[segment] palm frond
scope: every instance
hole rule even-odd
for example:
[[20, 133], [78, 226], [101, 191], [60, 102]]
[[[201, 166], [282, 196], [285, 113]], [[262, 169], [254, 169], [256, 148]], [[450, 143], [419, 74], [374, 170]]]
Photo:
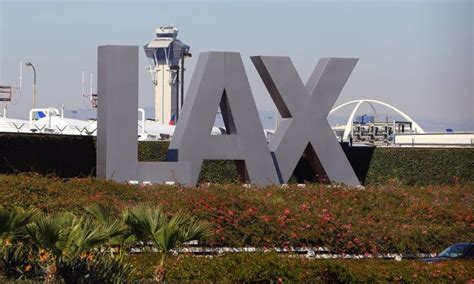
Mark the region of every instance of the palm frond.
[[153, 239], [152, 235], [153, 236], [165, 222], [166, 218], [162, 211], [159, 207], [154, 207], [138, 206], [128, 211], [128, 213], [125, 219], [125, 224], [130, 227], [133, 234], [139, 239], [143, 241], [147, 241]]
[[123, 234], [127, 229], [124, 225], [117, 221], [113, 221], [112, 223], [106, 224], [100, 224], [86, 223], [82, 226], [81, 231], [81, 235], [77, 237], [76, 243], [77, 247], [81, 250], [87, 250], [98, 246], [103, 245], [112, 239]]
[[199, 240], [203, 238], [207, 237], [212, 234], [211, 226], [208, 222], [199, 221], [194, 217], [190, 214], [186, 212], [179, 211], [179, 212], [175, 214], [172, 218], [169, 223], [174, 226], [178, 227], [180, 231], [180, 236], [179, 241], [183, 243], [188, 242], [192, 240]]
[[38, 213], [38, 209], [31, 209], [25, 210], [21, 208], [6, 209], [2, 207], [0, 210], [0, 239], [4, 239], [7, 238], [11, 240], [17, 240], [24, 239], [26, 235], [25, 230], [25, 226], [33, 220]]
[[113, 215], [114, 211], [112, 207], [110, 206], [106, 206], [95, 204], [94, 204], [84, 208], [87, 212], [93, 216], [98, 222], [102, 223], [106, 223], [110, 222], [113, 218], [114, 217]]
[[64, 257], [73, 258], [77, 256], [82, 252], [104, 244], [112, 238], [122, 233], [126, 228], [117, 222], [109, 224], [94, 224], [72, 214], [64, 213], [51, 216], [44, 216], [36, 219], [33, 223], [26, 225], [26, 230], [37, 247], [44, 249], [51, 252], [57, 257]]
[[167, 224], [163, 226], [152, 236], [154, 242], [159, 249], [164, 253], [168, 253], [171, 250], [177, 247], [177, 246], [180, 242], [180, 232], [179, 227], [169, 224]]
[[188, 213], [180, 211], [175, 214], [172, 218], [168, 220], [160, 207], [151, 207], [139, 206], [128, 211], [125, 221], [126, 225], [129, 226], [131, 233], [138, 239], [145, 242], [152, 240], [157, 248], [164, 253], [167, 253], [181, 244], [193, 240], [199, 240], [211, 234], [211, 226], [207, 223], [196, 220], [193, 216]]
[[203, 239], [212, 235], [212, 226], [207, 222], [200, 221], [193, 219], [188, 223], [184, 226], [181, 227], [180, 241], [183, 243], [188, 242], [194, 240], [199, 240]]
[[26, 225], [26, 230], [28, 234], [31, 238], [35, 245], [41, 248], [49, 251], [58, 256], [62, 254], [62, 251], [66, 244], [65, 236], [67, 235], [57, 218], [49, 218], [46, 216], [37, 218], [33, 223]]

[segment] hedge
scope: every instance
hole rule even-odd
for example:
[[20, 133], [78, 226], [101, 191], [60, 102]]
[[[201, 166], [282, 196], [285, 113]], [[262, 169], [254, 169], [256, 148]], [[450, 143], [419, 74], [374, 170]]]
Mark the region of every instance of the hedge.
[[66, 136], [35, 134], [9, 133], [0, 133], [0, 173], [38, 172], [44, 174], [52, 174], [64, 177], [86, 176], [95, 175], [96, 157], [96, 149], [93, 137], [87, 136]]
[[[396, 182], [406, 185], [425, 185], [467, 183], [474, 181], [474, 147], [468, 148], [391, 148], [349, 147], [343, 144], [342, 146], [358, 177], [367, 185], [384, 184]], [[33, 171], [45, 174], [53, 174], [63, 177], [95, 176], [96, 155], [94, 138], [89, 136], [65, 136], [34, 134], [10, 134], [2, 133], [0, 137], [0, 173], [13, 173]], [[205, 161], [202, 167], [200, 182], [229, 183], [234, 183], [238, 180], [237, 171], [233, 161]], [[144, 161], [158, 161], [165, 160], [168, 142], [139, 142], [138, 159]], [[307, 162], [302, 158], [295, 171], [295, 177], [292, 182], [314, 181], [312, 171], [308, 170]]]
[[[343, 144], [343, 148], [358, 176], [367, 185], [385, 184], [395, 182], [405, 185], [426, 185], [468, 183], [474, 181], [474, 147], [468, 148], [396, 148], [380, 147], [371, 152], [371, 148], [365, 147], [348, 147]], [[218, 183], [231, 183], [237, 181], [237, 173], [235, 165], [232, 161], [205, 161], [202, 168], [200, 180]], [[164, 142], [140, 142], [139, 147], [139, 158], [145, 161], [151, 161], [164, 160], [168, 144]], [[299, 174], [308, 180], [308, 173], [304, 173], [305, 162], [302, 158], [297, 167], [301, 167]]]
[[[170, 259], [167, 264], [167, 280], [171, 282], [229, 283], [247, 283], [251, 282], [268, 283], [382, 283], [392, 282], [413, 283], [467, 283], [474, 279], [474, 261], [450, 261], [442, 263], [430, 264], [419, 261], [358, 260], [328, 260], [300, 258], [296, 256], [279, 255], [272, 253], [249, 253], [245, 254], [231, 254], [209, 258], [210, 257], [196, 257], [183, 255]], [[127, 261], [134, 266], [140, 268], [135, 276], [140, 279], [149, 279], [157, 262], [158, 257], [152, 253], [143, 253], [129, 256]]]
[[286, 187], [275, 186], [247, 188], [236, 184], [202, 186], [191, 188], [159, 185], [147, 186], [136, 186], [89, 178], [62, 179], [55, 177], [50, 178], [39, 175], [24, 175], [0, 175], [0, 207], [34, 207], [46, 212], [70, 211], [78, 215], [84, 214], [83, 207], [96, 203], [114, 208], [117, 214], [122, 209], [144, 203], [159, 205], [167, 212], [173, 213], [182, 210], [188, 211], [198, 218], [212, 223], [215, 234], [200, 245], [215, 247], [301, 247], [325, 247], [335, 253], [402, 253], [406, 254], [439, 252], [451, 244], [458, 242], [472, 242], [474, 238], [474, 184], [446, 186], [413, 187], [394, 185], [367, 187], [366, 191], [336, 186], [308, 185], [303, 188], [293, 185]]
[[469, 148], [376, 148], [370, 166], [366, 182], [368, 184], [385, 184], [391, 180], [397, 179], [401, 184], [412, 185], [449, 184], [474, 182], [474, 147]]

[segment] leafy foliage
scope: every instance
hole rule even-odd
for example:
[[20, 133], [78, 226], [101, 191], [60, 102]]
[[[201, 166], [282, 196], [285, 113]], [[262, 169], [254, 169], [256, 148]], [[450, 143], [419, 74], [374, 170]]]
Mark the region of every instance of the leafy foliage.
[[118, 218], [114, 215], [114, 210], [111, 206], [107, 205], [100, 205], [95, 203], [91, 205], [84, 208], [86, 212], [93, 216], [95, 222], [100, 226], [106, 226], [109, 224], [114, 224], [115, 229], [121, 233], [110, 238], [107, 244], [118, 253], [118, 258], [121, 259], [127, 249], [135, 240], [131, 231], [129, 227], [126, 226], [125, 221], [127, 217], [127, 212], [122, 212]]
[[79, 256], [82, 252], [90, 250], [105, 243], [110, 239], [123, 233], [125, 229], [119, 228], [116, 221], [109, 224], [94, 224], [81, 218], [69, 213], [58, 213], [52, 216], [43, 216], [39, 217], [33, 222], [25, 226], [29, 236], [38, 248], [52, 253], [54, 257], [59, 258], [73, 259]]
[[170, 251], [177, 248], [184, 243], [193, 240], [200, 240], [212, 234], [210, 224], [199, 221], [189, 214], [180, 211], [175, 214], [169, 219], [159, 207], [154, 207], [138, 206], [127, 212], [125, 222], [129, 227], [138, 240], [145, 242], [151, 241], [161, 254], [161, 260], [155, 272], [155, 280], [162, 281], [165, 277], [165, 270], [164, 266], [165, 260]]
[[[162, 256], [158, 272], [161, 272], [159, 280], [164, 280], [164, 260], [171, 250], [191, 240], [199, 240], [211, 234], [211, 228], [208, 223], [199, 221], [188, 213], [179, 212], [168, 218], [159, 207], [140, 206], [126, 210], [117, 219], [110, 207], [93, 204], [84, 209], [89, 215], [79, 217], [69, 212], [59, 212], [49, 215], [32, 210], [12, 209], [0, 208], [0, 241], [1, 263], [0, 270], [1, 274], [14, 279], [27, 277], [34, 279], [44, 278], [48, 284], [62, 280], [68, 283], [121, 283], [127, 281], [134, 270], [131, 265], [123, 262], [125, 244], [137, 240], [144, 242], [151, 241], [158, 248]], [[120, 249], [118, 254], [113, 249], [118, 245]], [[94, 219], [84, 217], [92, 215]]]
[[27, 244], [28, 238], [25, 226], [33, 220], [37, 216], [38, 211], [34, 209], [25, 210], [21, 208], [15, 207], [11, 209], [0, 208], [0, 247], [1, 261], [0, 268], [6, 276], [17, 278], [35, 275], [39, 267], [35, 261], [30, 258], [31, 253], [31, 247]]
[[474, 180], [474, 148], [376, 148], [369, 169], [367, 179], [367, 184], [386, 184], [393, 180], [397, 180], [400, 184], [407, 185], [426, 185], [472, 183]]
[[[296, 283], [390, 283], [394, 282], [411, 283], [466, 283], [474, 278], [474, 262], [470, 261], [459, 262], [455, 261], [433, 264], [415, 261], [361, 260], [332, 260], [300, 258], [296, 256], [280, 255], [272, 253], [244, 253], [210, 257], [181, 256], [168, 259], [168, 281], [173, 282], [226, 283], [248, 283], [252, 282], [267, 283], [283, 282]], [[143, 268], [135, 273], [137, 278], [150, 278], [152, 274], [155, 256], [151, 253], [132, 255], [127, 259], [132, 265]]]
[[0, 205], [11, 208], [18, 206], [26, 208], [35, 207], [47, 213], [69, 211], [79, 216], [84, 215], [83, 207], [95, 203], [112, 208], [114, 217], [121, 217], [122, 210], [146, 203], [159, 206], [170, 215], [180, 211], [187, 211], [198, 219], [212, 223], [213, 235], [202, 241], [202, 245], [238, 247], [246, 246], [269, 247], [302, 246], [323, 246], [337, 253], [419, 253], [438, 252], [454, 242], [472, 241], [474, 237], [474, 207], [474, 184], [444, 186], [410, 187], [394, 183], [383, 186], [373, 186], [363, 190], [334, 186], [308, 185], [303, 188], [291, 185], [287, 187], [246, 188], [239, 185], [214, 185], [191, 188], [157, 185], [140, 187], [93, 179], [73, 179], [65, 180], [34, 175], [0, 176]]
[[[361, 148], [355, 147], [345, 148], [345, 150], [356, 172], [368, 172], [365, 185], [385, 184], [394, 180], [404, 185], [439, 185], [474, 182], [474, 148], [375, 148], [369, 167], [360, 161], [367, 159], [363, 155], [371, 155], [370, 151], [361, 153]], [[96, 163], [95, 141], [93, 137], [85, 136], [63, 136], [32, 134], [5, 134], [0, 134], [1, 145], [0, 152], [0, 173], [37, 172], [44, 174], [53, 174], [63, 177], [88, 176], [94, 176]], [[205, 160], [202, 166], [199, 182], [226, 183], [236, 183], [239, 179], [234, 161], [210, 160]], [[156, 142], [139, 142], [138, 149], [138, 157], [140, 161], [165, 161], [169, 142], [164, 141]], [[62, 159], [67, 155], [69, 159]]]
[[100, 253], [90, 253], [74, 259], [62, 262], [60, 266], [59, 273], [66, 283], [125, 283], [130, 281], [130, 276], [136, 271], [130, 263], [124, 263], [121, 259], [113, 258], [109, 254], [98, 252]]
[[96, 153], [95, 138], [91, 136], [80, 136], [18, 133], [0, 133], [0, 173], [37, 172], [43, 174], [52, 174], [64, 177], [87, 176], [95, 174], [96, 160]]
[[132, 272], [130, 265], [123, 264], [121, 260], [108, 256], [102, 255], [98, 258], [95, 257], [96, 249], [104, 245], [111, 239], [125, 233], [125, 229], [116, 220], [108, 223], [94, 223], [82, 217], [78, 217], [71, 213], [57, 213], [53, 215], [40, 214], [33, 210], [12, 209], [0, 208], [1, 230], [1, 236], [2, 240], [0, 248], [2, 259], [0, 269], [4, 275], [10, 278], [45, 278], [46, 282], [54, 282], [62, 278], [66, 283], [77, 283], [82, 277], [85, 282], [94, 281], [118, 283], [127, 278]]
[[[474, 148], [384, 148], [380, 147], [375, 149], [370, 162], [366, 179], [365, 184], [369, 185], [386, 184], [396, 179], [401, 185], [441, 185], [474, 182]], [[237, 171], [234, 162], [230, 161], [216, 161], [206, 160], [201, 169], [200, 182], [227, 183], [235, 183], [238, 179]], [[165, 160], [166, 152], [168, 146], [168, 142], [141, 142], [139, 145], [139, 159], [145, 161], [154, 161]], [[360, 160], [363, 153], [355, 153], [354, 158]], [[365, 165], [359, 164], [353, 160], [354, 167], [365, 167]], [[352, 149], [345, 149], [351, 157]], [[354, 152], [359, 152], [357, 148]]]
[[32, 248], [28, 245], [21, 242], [16, 242], [9, 244], [3, 244], [0, 249], [1, 258], [0, 271], [0, 275], [2, 274], [12, 279], [31, 278], [37, 277], [41, 275], [41, 268], [37, 260], [31, 257], [33, 256]]

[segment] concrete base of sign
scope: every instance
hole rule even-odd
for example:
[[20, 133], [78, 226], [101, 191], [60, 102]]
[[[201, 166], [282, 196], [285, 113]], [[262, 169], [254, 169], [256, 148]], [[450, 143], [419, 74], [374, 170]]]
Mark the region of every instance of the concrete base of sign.
[[191, 169], [191, 164], [187, 162], [138, 162], [138, 180], [141, 182], [145, 181], [149, 181], [153, 183], [160, 183], [173, 182], [189, 186], [194, 185], [190, 177]]

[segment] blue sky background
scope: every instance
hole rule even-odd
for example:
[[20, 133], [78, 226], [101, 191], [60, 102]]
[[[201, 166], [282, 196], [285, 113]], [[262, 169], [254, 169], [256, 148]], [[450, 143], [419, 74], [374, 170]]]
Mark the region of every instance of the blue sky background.
[[[0, 85], [18, 85], [19, 60], [34, 62], [38, 72], [38, 105], [60, 107], [63, 102], [68, 110], [85, 108], [81, 93], [81, 71], [96, 73], [96, 53], [98, 45], [113, 44], [143, 45], [154, 37], [154, 28], [164, 24], [173, 24], [180, 29], [179, 38], [190, 46], [194, 57], [187, 61], [187, 83], [189, 83], [199, 53], [205, 51], [236, 51], [241, 52], [258, 108], [262, 110], [274, 111], [274, 106], [249, 57], [253, 55], [283, 55], [291, 57], [303, 80], [306, 81], [320, 57], [358, 57], [360, 60], [336, 104], [359, 98], [379, 99], [402, 109], [429, 130], [443, 130], [448, 127], [460, 130], [474, 130], [474, 3], [469, 0], [421, 1], [313, 1], [309, 2], [279, 1], [242, 1], [238, 2], [218, 1], [171, 2], [151, 1], [0, 1]], [[24, 68], [22, 96], [9, 106], [9, 116], [26, 117], [31, 104], [32, 71]], [[153, 100], [153, 90], [144, 53], [140, 53], [140, 105], [151, 107]]]

